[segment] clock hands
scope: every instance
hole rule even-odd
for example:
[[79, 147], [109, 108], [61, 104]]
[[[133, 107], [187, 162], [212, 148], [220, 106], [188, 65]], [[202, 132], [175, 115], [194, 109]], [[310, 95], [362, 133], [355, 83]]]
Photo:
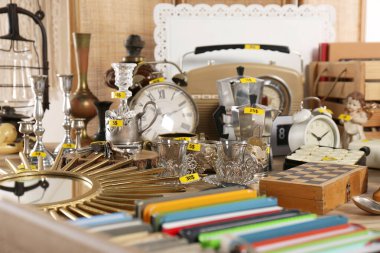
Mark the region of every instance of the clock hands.
[[321, 139], [329, 133], [329, 131], [327, 131], [319, 138]]
[[320, 141], [320, 136], [319, 138], [316, 134], [312, 133], [311, 132], [312, 136], [313, 136], [318, 140], [316, 141]]
[[322, 138], [328, 134], [329, 132], [330, 131], [326, 131], [322, 136], [317, 136], [316, 134], [312, 133], [310, 134], [313, 136], [317, 139], [318, 142], [322, 140]]

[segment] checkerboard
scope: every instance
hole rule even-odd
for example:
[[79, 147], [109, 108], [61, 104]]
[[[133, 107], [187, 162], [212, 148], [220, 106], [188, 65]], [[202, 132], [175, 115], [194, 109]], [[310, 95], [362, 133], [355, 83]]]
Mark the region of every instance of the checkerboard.
[[297, 183], [319, 185], [325, 183], [333, 179], [337, 179], [339, 177], [351, 172], [355, 169], [357, 169], [357, 166], [337, 164], [317, 163], [308, 163], [301, 165], [285, 171], [275, 173], [271, 175], [265, 180]]

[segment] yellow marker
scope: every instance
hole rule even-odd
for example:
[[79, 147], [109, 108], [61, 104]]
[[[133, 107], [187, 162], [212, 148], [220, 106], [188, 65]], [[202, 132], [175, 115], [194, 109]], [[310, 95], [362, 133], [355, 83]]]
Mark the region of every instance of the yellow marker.
[[174, 139], [174, 140], [183, 141], [189, 141], [192, 139], [189, 137], [177, 137], [175, 138]]
[[320, 108], [319, 107], [318, 112], [322, 113], [326, 113], [333, 114], [333, 111], [329, 109], [325, 108]]
[[120, 91], [116, 92], [113, 92], [111, 93], [111, 97], [114, 98], [122, 99], [126, 98], [126, 92]]
[[160, 78], [156, 78], [149, 81], [149, 85], [150, 84], [160, 83], [165, 81], [165, 78], [163, 77], [158, 77]]
[[73, 143], [64, 143], [62, 146], [62, 148], [67, 149], [74, 149], [75, 148], [75, 144]]
[[[16, 167], [20, 170], [25, 170], [25, 165], [22, 163], [20, 164]], [[30, 165], [30, 168], [33, 170], [37, 170], [37, 167], [34, 165]]]
[[46, 153], [44, 152], [38, 151], [34, 151], [36, 152], [32, 152], [31, 157], [39, 157], [40, 156], [44, 158], [46, 157]]
[[263, 109], [251, 107], [245, 107], [244, 110], [244, 114], [251, 114], [264, 115], [265, 111]]
[[352, 117], [350, 115], [346, 114], [340, 114], [338, 118], [340, 120], [346, 121], [350, 121]]
[[243, 83], [256, 83], [256, 78], [251, 77], [247, 77], [245, 78], [240, 78], [240, 82]]
[[260, 50], [260, 45], [254, 44], [245, 44], [244, 49], [256, 50]]
[[326, 156], [322, 158], [322, 161], [334, 161], [339, 160], [337, 158], [329, 156]]
[[123, 120], [109, 120], [109, 124], [107, 124], [111, 127], [122, 127], [123, 125]]
[[187, 149], [188, 150], [193, 151], [197, 151], [198, 153], [201, 149], [201, 144], [191, 143], [189, 143]]
[[188, 174], [179, 178], [179, 179], [182, 184], [186, 184], [198, 181], [200, 180], [200, 178], [198, 174], [199, 173], [194, 173], [192, 174]]

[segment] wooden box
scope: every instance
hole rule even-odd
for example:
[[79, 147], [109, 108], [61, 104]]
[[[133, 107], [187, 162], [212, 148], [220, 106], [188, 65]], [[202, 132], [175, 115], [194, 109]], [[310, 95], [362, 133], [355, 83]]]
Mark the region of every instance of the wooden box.
[[[346, 62], [314, 62], [309, 65], [308, 94], [312, 96], [317, 96], [321, 98], [326, 98], [323, 104], [333, 111], [333, 118], [338, 119], [339, 115], [344, 113], [345, 104], [345, 100], [349, 94], [355, 91], [358, 91], [364, 94], [366, 102], [373, 103], [371, 102], [380, 103], [380, 61], [350, 61]], [[371, 139], [374, 138], [380, 138], [380, 132], [376, 128], [380, 127], [380, 108], [371, 109], [372, 116], [364, 126], [366, 137]]]
[[260, 194], [276, 197], [280, 206], [287, 208], [294, 208], [319, 214], [324, 214], [347, 202], [352, 196], [356, 196], [367, 192], [367, 167], [354, 165], [346, 165], [322, 163], [307, 163], [288, 170], [271, 174], [269, 177], [265, 178], [260, 181]]

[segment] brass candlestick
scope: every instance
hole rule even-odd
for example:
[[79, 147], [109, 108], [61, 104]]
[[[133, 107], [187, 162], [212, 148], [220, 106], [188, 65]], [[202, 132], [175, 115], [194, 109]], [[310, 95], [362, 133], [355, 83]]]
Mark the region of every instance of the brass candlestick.
[[75, 131], [76, 135], [76, 142], [75, 140], [76, 146], [76, 150], [80, 149], [82, 147], [81, 145], [81, 141], [84, 130], [86, 126], [85, 120], [87, 119], [81, 118], [76, 118], [72, 120], [72, 126]]
[[54, 153], [56, 156], [61, 148], [65, 149], [64, 150], [63, 153], [65, 154], [70, 153], [75, 151], [75, 145], [70, 135], [71, 124], [70, 119], [71, 106], [70, 101], [70, 93], [72, 86], [73, 75], [57, 75], [61, 91], [64, 93], [63, 109], [64, 115], [65, 113], [64, 120], [63, 125], [62, 125], [65, 131], [65, 134], [62, 142], [58, 145], [54, 151]]
[[30, 153], [30, 157], [31, 163], [37, 165], [38, 163], [38, 157], [42, 157], [43, 161], [44, 168], [50, 167], [54, 161], [53, 157], [44, 145], [42, 140], [45, 129], [42, 126], [42, 121], [44, 114], [43, 108], [42, 106], [43, 96], [45, 88], [47, 77], [46, 75], [37, 75], [30, 78], [33, 92], [35, 96], [35, 105], [34, 116], [36, 121], [34, 131], [37, 140], [33, 148]]

